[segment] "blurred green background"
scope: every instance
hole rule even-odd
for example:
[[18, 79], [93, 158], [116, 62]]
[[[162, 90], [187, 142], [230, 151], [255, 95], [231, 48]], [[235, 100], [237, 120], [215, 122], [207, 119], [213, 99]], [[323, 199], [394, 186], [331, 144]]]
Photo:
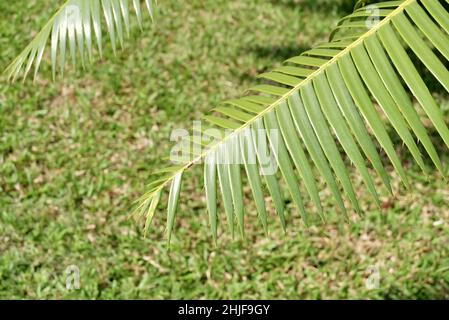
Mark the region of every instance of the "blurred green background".
[[[221, 228], [218, 246], [214, 246], [209, 231], [199, 168], [185, 178], [174, 238], [168, 252], [164, 235], [165, 212], [161, 208], [147, 238], [143, 238], [142, 225], [127, 219], [132, 203], [144, 190], [150, 172], [170, 150], [169, 134], [173, 128], [191, 128], [191, 122], [222, 100], [238, 96], [255, 81], [257, 74], [279, 65], [283, 60], [325, 40], [338, 19], [351, 11], [352, 1], [193, 0], [189, 1], [162, 1], [157, 24], [151, 27], [148, 18], [143, 34], [135, 27], [122, 52], [114, 56], [109, 49], [104, 59], [85, 71], [69, 67], [64, 78], [52, 83], [47, 54], [38, 82], [10, 85], [0, 84], [0, 298], [149, 299], [170, 298], [206, 299], [421, 298], [449, 298], [449, 187], [440, 175], [435, 175], [426, 180], [399, 142], [398, 149], [410, 176], [412, 188], [406, 191], [393, 175], [395, 197], [382, 190], [382, 211], [378, 211], [363, 188], [358, 188], [365, 216], [346, 224], [337, 216], [328, 190], [321, 192], [330, 223], [305, 229], [301, 226], [296, 210], [290, 210], [288, 231], [285, 236], [272, 211], [269, 236], [265, 236], [256, 219], [253, 204], [248, 200], [247, 234], [245, 240], [231, 239], [225, 227]], [[3, 69], [21, 50], [62, 2], [54, 0], [0, 1], [0, 65]], [[80, 269], [80, 290], [66, 290], [66, 268], [73, 265]], [[437, 88], [436, 95], [449, 122], [449, 99]], [[447, 169], [449, 156], [446, 148], [439, 148]], [[361, 185], [354, 172], [354, 184]], [[435, 143], [441, 145], [435, 133]]]

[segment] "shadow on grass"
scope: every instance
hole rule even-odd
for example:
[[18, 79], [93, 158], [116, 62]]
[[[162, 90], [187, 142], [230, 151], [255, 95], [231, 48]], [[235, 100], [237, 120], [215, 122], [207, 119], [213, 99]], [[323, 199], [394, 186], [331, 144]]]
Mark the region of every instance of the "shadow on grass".
[[355, 0], [339, 0], [335, 1], [323, 0], [272, 0], [271, 2], [276, 5], [282, 5], [287, 6], [291, 8], [297, 8], [299, 7], [310, 10], [315, 10], [323, 13], [328, 12], [337, 12], [342, 14], [342, 15], [351, 13], [352, 12], [356, 2]]
[[257, 45], [248, 49], [249, 52], [252, 52], [261, 58], [264, 58], [272, 60], [275, 62], [282, 62], [292, 57], [300, 54], [305, 51], [310, 49], [310, 47], [302, 45], [298, 45], [280, 46], [276, 45], [264, 46]]
[[440, 283], [437, 286], [431, 285], [413, 288], [396, 287], [392, 287], [386, 290], [382, 295], [382, 299], [391, 300], [405, 300], [409, 299], [424, 300], [444, 300], [448, 298], [449, 292], [449, 283], [446, 281], [444, 281], [440, 278], [431, 278], [429, 283]]

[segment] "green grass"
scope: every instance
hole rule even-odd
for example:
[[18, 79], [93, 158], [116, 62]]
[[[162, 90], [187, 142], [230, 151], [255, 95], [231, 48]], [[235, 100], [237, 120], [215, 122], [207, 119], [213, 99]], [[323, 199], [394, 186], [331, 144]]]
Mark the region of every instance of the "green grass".
[[[372, 200], [362, 188], [358, 193], [366, 215], [347, 224], [338, 219], [328, 190], [321, 192], [330, 223], [303, 229], [295, 210], [290, 210], [288, 232], [285, 236], [272, 213], [269, 236], [265, 236], [255, 217], [254, 209], [249, 202], [246, 240], [231, 239], [225, 227], [221, 228], [218, 247], [214, 247], [209, 231], [198, 169], [186, 177], [172, 246], [168, 253], [164, 235], [165, 211], [158, 211], [155, 224], [147, 239], [143, 237], [142, 226], [127, 219], [133, 201], [144, 191], [151, 170], [170, 149], [169, 133], [174, 128], [191, 126], [191, 122], [221, 100], [237, 96], [253, 83], [256, 75], [279, 64], [285, 59], [324, 40], [338, 19], [347, 12], [348, 3], [341, 7], [336, 1], [198, 0], [193, 1], [163, 1], [157, 25], [153, 28], [148, 23], [142, 35], [136, 30], [126, 44], [126, 48], [115, 57], [111, 53], [85, 72], [71, 68], [63, 78], [52, 84], [47, 62], [37, 83], [0, 85], [0, 298], [34, 298], [143, 299], [166, 298], [214, 299], [411, 298], [449, 298], [449, 187], [438, 174], [426, 181], [405, 151], [398, 146], [413, 187], [407, 191], [394, 179], [395, 197], [382, 193], [383, 211], [376, 210]], [[44, 22], [60, 1], [31, 0], [0, 3], [0, 43], [2, 50], [0, 66], [5, 67]], [[65, 269], [74, 264], [80, 269], [81, 288], [67, 292]], [[380, 278], [378, 289], [368, 290], [365, 284], [372, 267], [377, 268]], [[442, 148], [440, 153], [447, 167], [449, 158], [448, 151]], [[447, 100], [440, 94], [446, 116], [449, 108]]]

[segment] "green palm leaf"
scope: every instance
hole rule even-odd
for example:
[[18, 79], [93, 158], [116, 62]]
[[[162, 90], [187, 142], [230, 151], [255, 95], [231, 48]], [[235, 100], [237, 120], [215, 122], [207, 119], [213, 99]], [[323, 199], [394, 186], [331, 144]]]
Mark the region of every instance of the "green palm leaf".
[[[447, 146], [449, 147], [449, 131], [438, 106], [419, 72], [412, 62], [410, 54], [416, 55], [444, 88], [449, 92], [449, 72], [445, 65], [449, 57], [449, 14], [439, 0], [404, 0], [383, 2], [364, 6], [368, 1], [359, 1], [354, 13], [341, 20], [331, 35], [330, 41], [300, 55], [287, 60], [283, 66], [259, 76], [270, 82], [251, 87], [246, 96], [228, 101], [203, 118], [211, 125], [202, 131], [204, 137], [211, 136], [210, 129], [215, 127], [214, 142], [199, 153], [189, 153], [188, 161], [165, 177], [156, 176], [152, 188], [140, 201], [139, 212], [148, 216], [148, 208], [168, 184], [178, 184], [182, 173], [206, 158], [205, 179], [207, 203], [213, 236], [217, 236], [217, 182], [220, 186], [224, 207], [232, 232], [235, 218], [242, 232], [244, 218], [242, 193], [243, 183], [240, 166], [244, 166], [262, 224], [266, 229], [267, 217], [263, 193], [265, 184], [284, 227], [284, 209], [285, 205], [280, 189], [282, 179], [305, 224], [309, 215], [305, 205], [307, 194], [319, 214], [323, 214], [318, 187], [312, 172], [315, 166], [330, 189], [342, 213], [348, 210], [342, 199], [342, 190], [355, 211], [361, 212], [345, 160], [346, 156], [360, 174], [368, 190], [379, 206], [378, 192], [368, 167], [372, 166], [391, 193], [390, 181], [374, 141], [381, 147], [404, 183], [408, 187], [407, 176], [382, 119], [382, 113], [423, 171], [428, 172], [417, 142], [421, 143], [438, 170], [443, 173], [442, 164], [410, 97], [415, 97]], [[267, 153], [279, 168], [279, 173], [265, 171]], [[170, 195], [169, 214], [174, 217], [174, 200], [179, 197]], [[232, 154], [234, 162], [220, 161]], [[259, 150], [267, 142], [265, 153]], [[303, 183], [307, 192], [301, 192]], [[169, 231], [174, 223], [170, 219]], [[270, 132], [279, 132], [273, 137]]]
[[[338, 208], [345, 216], [350, 208], [343, 201], [345, 197], [355, 211], [362, 212], [349, 173], [348, 160], [360, 174], [364, 183], [379, 206], [379, 196], [371, 171], [378, 174], [388, 191], [392, 192], [390, 180], [376, 145], [384, 152], [405, 185], [409, 186], [407, 176], [386, 129], [387, 124], [393, 128], [423, 172], [428, 172], [419, 143], [442, 174], [443, 168], [435, 148], [413, 104], [414, 97], [434, 126], [445, 144], [449, 147], [449, 131], [440, 110], [424, 80], [411, 60], [411, 55], [416, 55], [441, 85], [449, 92], [449, 72], [445, 66], [449, 55], [449, 14], [440, 0], [415, 0], [389, 1], [367, 5], [372, 1], [360, 0], [353, 13], [342, 19], [331, 33], [329, 41], [288, 60], [280, 67], [259, 76], [268, 82], [251, 87], [243, 97], [226, 101], [202, 118], [209, 124], [200, 130], [202, 137], [200, 141], [189, 138], [183, 142], [203, 147], [201, 152], [194, 148], [179, 158], [177, 163], [154, 173], [147, 191], [138, 201], [136, 212], [145, 217], [147, 222], [152, 220], [163, 190], [170, 186], [167, 220], [168, 239], [172, 237], [183, 174], [192, 167], [204, 162], [204, 180], [207, 206], [212, 235], [217, 239], [219, 198], [223, 206], [230, 231], [233, 235], [236, 223], [243, 237], [245, 217], [244, 194], [244, 181], [248, 181], [261, 225], [267, 231], [268, 215], [265, 204], [266, 196], [270, 196], [283, 228], [286, 224], [285, 210], [286, 204], [281, 188], [286, 188], [305, 225], [312, 211], [307, 204], [309, 199], [319, 215], [325, 218], [321, 203], [319, 186], [312, 172], [317, 169], [335, 199]], [[118, 32], [119, 44], [122, 40], [120, 24], [111, 29], [112, 17], [106, 6], [105, 15], [111, 38]], [[27, 55], [39, 55], [41, 46], [31, 47]], [[242, 178], [242, 172], [246, 172], [247, 180]], [[113, 0], [110, 4], [113, 12], [114, 4]], [[60, 43], [66, 40], [60, 36]]]
[[53, 78], [55, 78], [58, 64], [61, 74], [63, 74], [68, 54], [70, 55], [74, 66], [79, 58], [83, 67], [93, 59], [94, 46], [98, 47], [98, 53], [102, 57], [102, 25], [105, 23], [114, 53], [118, 43], [123, 46], [125, 34], [129, 36], [130, 24], [130, 6], [132, 1], [132, 7], [139, 25], [142, 27], [142, 4], [146, 9], [153, 20], [154, 10], [157, 0], [145, 0], [143, 5], [140, 0], [68, 0], [59, 9], [36, 36], [5, 70], [8, 80], [15, 81], [20, 75], [25, 79], [34, 65], [34, 77], [37, 76], [47, 43], [50, 42], [50, 50]]
[[[383, 149], [402, 180], [408, 186], [407, 177], [381, 118], [383, 112], [423, 172], [428, 172], [415, 139], [419, 140], [439, 171], [444, 172], [438, 155], [412, 103], [409, 92], [414, 96], [439, 133], [445, 143], [449, 148], [449, 131], [439, 108], [418, 71], [411, 61], [409, 48], [419, 58], [445, 89], [449, 91], [449, 72], [434, 50], [439, 51], [446, 62], [449, 57], [448, 13], [438, 0], [406, 0], [385, 2], [365, 7], [362, 0], [356, 7], [355, 12], [342, 20], [331, 34], [331, 41], [287, 60], [283, 66], [259, 76], [271, 82], [252, 87], [245, 97], [228, 101], [223, 106], [213, 109], [213, 114], [204, 116], [210, 127], [202, 132], [206, 137], [210, 128], [216, 128], [215, 142], [198, 154], [188, 154], [189, 161], [166, 177], [156, 177], [152, 190], [142, 197], [138, 208], [142, 214], [148, 215], [147, 209], [168, 183], [178, 183], [183, 172], [206, 157], [205, 182], [208, 208], [212, 231], [215, 239], [217, 234], [217, 178], [219, 183], [231, 233], [236, 219], [242, 234], [244, 217], [240, 163], [244, 166], [262, 224], [266, 228], [267, 216], [263, 194], [263, 180], [284, 226], [284, 205], [278, 180], [282, 179], [303, 220], [307, 223], [307, 213], [301, 188], [302, 182], [319, 214], [323, 214], [317, 184], [312, 173], [314, 165], [323, 177], [344, 214], [347, 210], [342, 200], [340, 187], [356, 211], [361, 212], [339, 145], [360, 174], [369, 191], [379, 206], [378, 194], [367, 166], [371, 164], [386, 186], [391, 191], [389, 179], [373, 140]], [[279, 167], [280, 174], [263, 172], [265, 153], [259, 150], [261, 141], [269, 145], [265, 148]], [[169, 214], [174, 217], [173, 209], [175, 196], [170, 195]], [[275, 139], [268, 132], [279, 132]], [[233, 161], [221, 161], [231, 156]], [[313, 161], [308, 161], [306, 151]], [[168, 229], [172, 230], [173, 220]]]

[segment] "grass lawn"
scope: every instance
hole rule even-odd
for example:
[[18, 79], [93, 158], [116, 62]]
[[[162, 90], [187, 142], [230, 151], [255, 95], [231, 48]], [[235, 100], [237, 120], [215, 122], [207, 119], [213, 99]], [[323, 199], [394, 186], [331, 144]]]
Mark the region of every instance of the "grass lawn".
[[[209, 230], [199, 167], [185, 178], [172, 247], [167, 250], [164, 234], [165, 212], [160, 210], [147, 238], [143, 237], [142, 226], [128, 219], [132, 202], [144, 191], [150, 172], [170, 150], [169, 133], [174, 128], [190, 128], [192, 122], [223, 99], [236, 97], [255, 81], [256, 75], [280, 64], [283, 60], [325, 40], [338, 19], [351, 10], [342, 1], [310, 0], [194, 0], [190, 1], [162, 1], [157, 26], [146, 25], [143, 34], [135, 27], [123, 50], [114, 57], [109, 47], [105, 58], [84, 72], [69, 66], [64, 77], [52, 83], [47, 56], [37, 83], [28, 81], [10, 86], [0, 83], [0, 298], [151, 299], [170, 298], [207, 299], [422, 298], [449, 298], [449, 187], [439, 174], [431, 175], [427, 181], [399, 143], [398, 149], [411, 180], [412, 189], [406, 190], [393, 175], [394, 197], [382, 190], [382, 211], [378, 211], [365, 189], [358, 188], [365, 216], [352, 218], [348, 225], [336, 214], [333, 202], [326, 189], [321, 194], [330, 220], [327, 224], [302, 227], [296, 210], [290, 209], [286, 236], [272, 212], [268, 236], [264, 235], [249, 200], [245, 240], [231, 238], [225, 226], [221, 227], [218, 246], [214, 246]], [[2, 69], [20, 51], [62, 1], [53, 0], [0, 1], [0, 65]], [[80, 270], [80, 290], [66, 290], [66, 268], [73, 264]], [[441, 92], [436, 94], [449, 121], [449, 99]], [[440, 147], [439, 151], [446, 168], [449, 164], [448, 150]], [[367, 286], [373, 279], [378, 281], [378, 287]], [[355, 185], [360, 180], [354, 171]], [[443, 145], [435, 135], [435, 144]]]

